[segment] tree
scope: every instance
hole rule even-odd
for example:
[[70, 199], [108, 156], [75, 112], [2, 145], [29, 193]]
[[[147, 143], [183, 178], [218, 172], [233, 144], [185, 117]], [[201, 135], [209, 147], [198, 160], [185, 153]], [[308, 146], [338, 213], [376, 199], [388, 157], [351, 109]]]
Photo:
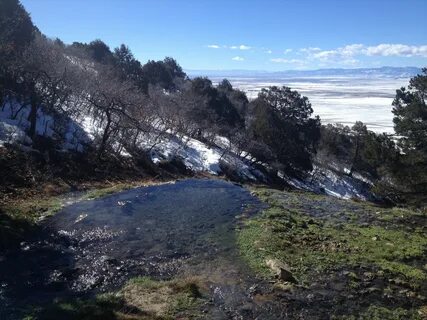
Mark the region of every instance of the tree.
[[73, 46], [79, 47], [83, 47], [88, 53], [92, 59], [99, 63], [108, 64], [112, 64], [114, 60], [113, 58], [113, 54], [110, 49], [109, 46], [99, 39], [97, 39], [92, 41], [88, 44], [83, 44], [76, 42], [73, 43]]
[[124, 136], [128, 137], [132, 131], [137, 132], [142, 130], [144, 123], [141, 123], [141, 110], [140, 106], [145, 100], [131, 81], [124, 81], [119, 77], [115, 68], [111, 66], [100, 64], [96, 66], [96, 73], [91, 70], [86, 70], [83, 77], [84, 79], [80, 85], [82, 86], [82, 93], [89, 109], [85, 111], [94, 120], [97, 127], [95, 139], [98, 160], [104, 156], [107, 150], [113, 151], [113, 147], [121, 149]]
[[320, 135], [320, 118], [311, 118], [312, 111], [311, 105], [306, 97], [301, 97], [298, 92], [293, 91], [286, 87], [271, 87], [260, 91], [257, 99], [250, 103], [250, 117], [249, 130], [254, 139], [262, 142], [269, 147], [275, 157], [275, 161], [280, 165], [281, 169], [289, 172], [306, 171], [312, 168], [311, 161], [312, 155], [316, 152], [315, 147]]
[[22, 54], [26, 49], [33, 39], [36, 28], [34, 26], [28, 14], [18, 0], [0, 0], [0, 105], [2, 105], [4, 100], [15, 93], [15, 83], [17, 82], [19, 71], [19, 66], [22, 60]]
[[218, 91], [224, 93], [227, 97], [230, 102], [234, 107], [237, 111], [241, 119], [241, 120], [245, 119], [247, 115], [248, 103], [249, 103], [248, 99], [246, 95], [243, 91], [239, 90], [233, 88], [231, 84], [227, 79], [224, 79], [218, 84], [217, 89]]
[[400, 164], [395, 167], [394, 173], [399, 185], [402, 184], [407, 188], [402, 192], [407, 195], [414, 195], [417, 201], [427, 201], [427, 107], [426, 103], [427, 91], [427, 68], [422, 68], [422, 74], [413, 77], [410, 81], [408, 89], [404, 88], [397, 90], [393, 105], [394, 122], [396, 134], [400, 136], [399, 141], [399, 145], [404, 153], [400, 159]]
[[62, 112], [66, 107], [66, 101], [71, 96], [70, 78], [77, 67], [69, 63], [64, 54], [62, 45], [55, 41], [47, 39], [39, 33], [35, 33], [34, 37], [20, 53], [15, 59], [10, 59], [6, 65], [1, 71], [0, 78], [2, 98], [12, 100], [17, 102], [21, 105], [21, 109], [29, 106], [30, 111], [28, 117], [29, 124], [28, 135], [33, 139], [37, 136], [36, 128], [38, 111], [42, 108], [50, 112]]
[[163, 63], [169, 74], [171, 75], [172, 79], [176, 78], [180, 78], [185, 79], [187, 76], [180, 65], [178, 64], [176, 60], [170, 57], [166, 57], [163, 61]]
[[352, 132], [354, 133], [354, 149], [353, 158], [351, 163], [351, 167], [349, 172], [349, 176], [352, 176], [356, 166], [361, 163], [360, 154], [360, 150], [361, 150], [363, 146], [362, 145], [368, 133], [367, 127], [361, 121], [357, 121], [352, 128]]
[[218, 85], [218, 90], [222, 91], [227, 92], [227, 93], [232, 91], [233, 89], [232, 85], [231, 84], [227, 79], [223, 79]]
[[0, 0], [0, 56], [2, 60], [20, 52], [32, 41], [34, 34], [35, 28], [28, 14], [18, 0]]
[[157, 61], [149, 60], [142, 68], [142, 74], [143, 80], [141, 88], [147, 93], [149, 85], [157, 85], [167, 90], [172, 90], [176, 88], [175, 81], [184, 80], [186, 76], [182, 69], [174, 59], [167, 57], [162, 61]]
[[296, 91], [291, 90], [289, 87], [284, 86], [280, 88], [276, 86], [272, 86], [267, 89], [262, 89], [259, 94], [259, 98], [267, 102], [270, 106], [278, 111], [284, 119], [290, 119], [296, 123], [303, 123], [309, 121], [310, 117], [313, 112], [311, 105], [307, 97], [301, 95]]
[[74, 72], [78, 67], [74, 65], [70, 65], [63, 53], [62, 47], [57, 44], [53, 41], [47, 39], [42, 36], [38, 35], [24, 53], [23, 59], [23, 63], [20, 67], [20, 80], [18, 85], [21, 103], [30, 106], [30, 112], [28, 118], [30, 125], [28, 133], [31, 138], [35, 138], [36, 134], [36, 126], [38, 110], [43, 107], [47, 112], [60, 112], [65, 111], [67, 100], [72, 96], [71, 80], [75, 74]]
[[[205, 103], [202, 108], [194, 111], [196, 116], [200, 118], [205, 117], [208, 121], [210, 126], [216, 125], [221, 131], [226, 131], [230, 128], [239, 127], [243, 127], [243, 120], [235, 107], [228, 98], [226, 93], [215, 88], [212, 83], [208, 78], [197, 77], [192, 80], [191, 90], [193, 94], [204, 98]], [[206, 118], [207, 114], [211, 117]]]
[[395, 116], [393, 120], [395, 127], [396, 134], [402, 136], [400, 143], [406, 152], [413, 150], [418, 152], [427, 153], [427, 108], [426, 104], [427, 92], [427, 68], [422, 69], [423, 74], [418, 75], [411, 79], [408, 89], [402, 88], [396, 91], [396, 96], [393, 102], [393, 109], [392, 111]]
[[124, 80], [130, 80], [134, 81], [136, 85], [141, 86], [143, 79], [142, 68], [141, 64], [133, 55], [130, 49], [126, 45], [122, 44], [122, 45], [114, 50], [114, 54], [115, 64]]

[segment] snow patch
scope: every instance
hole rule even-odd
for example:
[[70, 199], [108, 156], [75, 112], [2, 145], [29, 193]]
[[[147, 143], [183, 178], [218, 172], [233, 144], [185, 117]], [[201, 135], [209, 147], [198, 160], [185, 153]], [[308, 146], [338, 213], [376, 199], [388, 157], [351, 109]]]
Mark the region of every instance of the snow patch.
[[[55, 117], [45, 112], [42, 107], [38, 108], [36, 120], [36, 133], [37, 135], [62, 141], [62, 150], [65, 151], [71, 150], [81, 152], [84, 150], [84, 145], [91, 141], [85, 132], [73, 119], [63, 116], [59, 116]], [[13, 144], [14, 143], [26, 145], [31, 145], [32, 141], [26, 133], [30, 127], [30, 123], [28, 119], [31, 109], [30, 105], [22, 105], [15, 101], [9, 101], [4, 104], [0, 111], [0, 146], [4, 146], [5, 143]]]
[[[173, 135], [169, 135], [160, 140], [151, 150], [151, 158], [154, 163], [158, 163], [163, 160], [170, 160], [176, 157], [181, 158], [187, 168], [195, 172], [207, 172], [211, 174], [217, 175], [222, 172], [220, 164], [222, 162], [236, 168], [236, 173], [242, 178], [246, 180], [257, 181], [261, 173], [257, 172], [245, 163], [233, 153], [227, 152], [223, 149], [215, 146], [210, 146], [198, 140], [186, 136], [180, 137]], [[150, 139], [144, 139], [145, 148], [149, 149]]]
[[327, 168], [316, 166], [315, 165], [313, 170], [306, 179], [286, 178], [287, 182], [296, 188], [310, 191], [318, 193], [324, 193], [328, 195], [343, 199], [347, 199], [356, 198], [362, 200], [368, 200], [373, 199], [373, 195], [369, 190], [372, 182], [368, 179], [359, 175], [351, 177], [343, 173]]

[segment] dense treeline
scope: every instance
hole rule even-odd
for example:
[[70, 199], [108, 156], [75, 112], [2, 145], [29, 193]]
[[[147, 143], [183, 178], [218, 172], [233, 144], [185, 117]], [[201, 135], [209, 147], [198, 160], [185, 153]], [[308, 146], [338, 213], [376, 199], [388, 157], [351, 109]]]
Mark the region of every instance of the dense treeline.
[[[276, 169], [302, 171], [310, 169], [315, 145], [319, 137], [320, 120], [311, 118], [312, 110], [308, 99], [285, 87], [264, 89], [256, 100], [250, 102], [242, 91], [236, 90], [226, 79], [216, 86], [208, 79], [199, 77], [190, 80], [175, 60], [168, 57], [161, 61], [149, 61], [142, 65], [125, 44], [112, 50], [99, 39], [88, 43], [63, 44], [59, 39], [53, 40], [45, 38], [32, 24], [31, 19], [17, 0], [3, 0], [2, 4], [8, 10], [1, 10], [4, 15], [1, 34], [2, 54], [0, 88], [3, 101], [18, 101], [19, 106], [30, 106], [28, 135], [35, 141], [40, 138], [36, 133], [36, 120], [39, 109], [52, 113], [73, 117], [88, 116], [96, 121], [99, 129], [93, 144], [99, 161], [111, 154], [119, 155], [122, 150], [132, 154], [140, 154], [146, 151], [140, 148], [142, 139], [155, 145], [165, 135], [172, 134], [197, 138], [213, 145], [216, 136], [220, 135], [228, 138], [231, 148], [249, 162], [263, 164]], [[8, 23], [12, 16], [14, 23]]]
[[161, 61], [149, 61], [143, 64], [135, 58], [129, 47], [123, 44], [112, 50], [100, 39], [87, 43], [75, 42], [69, 45], [58, 39], [48, 39], [33, 25], [29, 16], [18, 0], [0, 0], [0, 108], [7, 103], [16, 105], [15, 115], [22, 108], [29, 107], [27, 135], [32, 139], [32, 149], [44, 144], [39, 141], [47, 139], [37, 133], [37, 116], [41, 110], [64, 121], [55, 121], [55, 134], [48, 139], [55, 150], [55, 141], [61, 141], [67, 133], [67, 118], [82, 122], [90, 118], [97, 130], [85, 152], [91, 155], [91, 162], [101, 164], [130, 154], [135, 159], [149, 159], [149, 151], [165, 137], [173, 135], [181, 138], [192, 137], [213, 145], [217, 136], [225, 137], [229, 143], [224, 152], [233, 152], [249, 164], [256, 165], [275, 174], [280, 171], [289, 175], [302, 175], [313, 168], [313, 160], [318, 163], [337, 163], [346, 168], [348, 175], [363, 174], [373, 180], [378, 191], [394, 200], [411, 195], [425, 195], [427, 184], [426, 168], [427, 148], [426, 74], [412, 79], [408, 90], [398, 90], [394, 103], [395, 125], [399, 139], [371, 132], [360, 122], [351, 128], [340, 126], [321, 126], [320, 119], [312, 116], [313, 110], [307, 98], [287, 87], [272, 87], [262, 90], [256, 99], [249, 101], [244, 92], [234, 89], [227, 79], [215, 86], [208, 78], [197, 77], [191, 80], [174, 59], [168, 57]]

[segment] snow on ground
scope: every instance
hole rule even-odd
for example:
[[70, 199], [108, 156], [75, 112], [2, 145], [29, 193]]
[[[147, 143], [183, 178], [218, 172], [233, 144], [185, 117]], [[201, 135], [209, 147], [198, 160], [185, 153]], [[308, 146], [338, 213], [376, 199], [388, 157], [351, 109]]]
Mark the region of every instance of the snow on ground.
[[299, 189], [307, 190], [319, 193], [324, 193], [328, 195], [344, 199], [356, 198], [362, 200], [368, 200], [373, 199], [373, 194], [369, 192], [369, 188], [371, 185], [370, 181], [360, 175], [355, 175], [353, 178], [347, 175], [328, 168], [316, 166], [306, 179], [302, 180], [291, 178], [286, 179], [291, 185]]
[[[179, 157], [184, 163], [187, 168], [195, 172], [206, 172], [216, 175], [220, 174], [222, 170], [220, 164], [223, 163], [234, 171], [243, 179], [249, 181], [264, 181], [266, 177], [259, 171], [249, 166], [234, 153], [224, 150], [234, 150], [227, 138], [218, 136], [215, 140], [216, 146], [210, 146], [198, 140], [185, 136], [179, 136], [169, 133], [159, 138], [154, 134], [145, 136], [140, 142], [140, 147], [149, 151], [154, 163]], [[370, 183], [366, 178], [356, 174], [352, 178], [332, 168], [325, 168], [317, 166], [306, 179], [302, 180], [282, 176], [287, 182], [297, 188], [326, 194], [344, 199], [357, 198], [365, 200], [373, 197], [368, 191]], [[47, 137], [63, 139], [62, 147], [64, 151], [70, 150], [82, 152], [86, 144], [97, 135], [102, 128], [90, 117], [86, 116], [81, 120], [67, 118], [63, 119], [61, 124], [59, 119], [55, 120], [52, 116], [44, 113], [40, 107], [38, 112], [36, 130], [37, 134]], [[25, 134], [29, 127], [28, 116], [31, 109], [12, 102], [4, 105], [0, 110], [0, 147], [7, 143], [18, 143], [26, 147], [31, 146], [32, 140]], [[122, 154], [126, 156], [132, 156], [123, 149]]]
[[[188, 169], [197, 172], [206, 172], [217, 175], [221, 173], [220, 161], [235, 169], [243, 179], [255, 181], [262, 176], [261, 172], [252, 169], [235, 155], [223, 151], [229, 143], [226, 138], [218, 137], [218, 144], [222, 147], [210, 147], [200, 141], [185, 136], [180, 138], [175, 135], [168, 134], [159, 141], [151, 151], [152, 160], [156, 163], [176, 157], [180, 157]], [[41, 136], [63, 140], [62, 147], [64, 151], [69, 150], [82, 152], [85, 144], [98, 135], [102, 129], [100, 125], [89, 116], [74, 120], [70, 118], [62, 119], [52, 117], [39, 108], [37, 116], [36, 133]], [[33, 141], [26, 134], [30, 125], [28, 118], [31, 108], [12, 101], [5, 104], [0, 110], [0, 145], [16, 143], [30, 147]], [[141, 141], [141, 147], [146, 150], [150, 148], [153, 143], [149, 136]], [[123, 155], [131, 156], [124, 149]]]
[[6, 119], [2, 119], [0, 122], [0, 146], [2, 146], [6, 143], [10, 143], [17, 142], [21, 144], [31, 144], [32, 142], [30, 138], [26, 134], [24, 130], [20, 128], [16, 120]]
[[[163, 138], [151, 149], [151, 157], [154, 163], [158, 163], [163, 160], [169, 160], [175, 157], [181, 158], [187, 168], [195, 172], [207, 172], [211, 174], [217, 175], [221, 173], [220, 163], [222, 162], [235, 169], [238, 175], [244, 179], [254, 181], [258, 180], [263, 175], [258, 171], [253, 169], [243, 162], [240, 158], [233, 154], [229, 153], [218, 147], [211, 147], [201, 141], [191, 138], [185, 136], [181, 138], [173, 135], [169, 135]], [[150, 139], [145, 139], [145, 148], [150, 149]]]
[[[54, 117], [44, 112], [43, 108], [39, 108], [37, 113], [36, 130], [36, 134], [42, 136], [52, 138], [59, 138], [63, 141], [62, 148], [64, 151], [71, 150], [82, 152], [85, 145], [89, 140], [85, 132], [76, 122], [69, 118], [59, 119], [55, 122]], [[31, 125], [28, 119], [30, 111], [30, 106], [23, 106], [15, 101], [11, 101], [5, 103], [0, 110], [0, 147], [7, 143], [18, 143], [28, 146], [32, 144], [32, 141], [26, 133]]]

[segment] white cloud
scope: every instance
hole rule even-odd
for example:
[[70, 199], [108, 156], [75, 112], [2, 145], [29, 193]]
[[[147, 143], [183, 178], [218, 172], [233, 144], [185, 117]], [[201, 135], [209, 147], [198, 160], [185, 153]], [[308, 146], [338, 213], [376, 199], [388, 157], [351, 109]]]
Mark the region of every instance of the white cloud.
[[284, 52], [285, 55], [293, 51], [293, 49], [285, 49]]
[[374, 46], [368, 46], [361, 44], [352, 44], [328, 50], [322, 50], [318, 48], [305, 48], [298, 50], [307, 55], [307, 59], [313, 59], [325, 62], [337, 60], [345, 60], [352, 61], [354, 56], [392, 56], [409, 57], [416, 56], [427, 57], [427, 45], [413, 46], [401, 44], [381, 44]]
[[265, 51], [265, 53], [272, 54], [272, 50], [269, 49]]
[[416, 46], [412, 46], [401, 44], [381, 44], [379, 45], [366, 47], [366, 55], [371, 56], [403, 56], [407, 57], [418, 56], [427, 57], [427, 45]]
[[252, 48], [252, 47], [244, 45], [238, 45], [240, 46], [234, 45], [232, 46], [231, 46], [228, 48], [235, 50], [237, 49], [242, 50], [248, 50]]
[[289, 60], [288, 59], [280, 58], [274, 58], [270, 59], [271, 62], [280, 63], [288, 63]]
[[245, 59], [244, 58], [239, 56], [236, 56], [232, 58], [232, 60], [237, 61], [244, 61]]
[[248, 50], [252, 48], [251, 46], [243, 45], [234, 45], [230, 46], [224, 45], [211, 44], [206, 46], [209, 48], [216, 49], [222, 48], [236, 50]]
[[360, 44], [352, 44], [330, 50], [323, 50], [307, 51], [308, 55], [312, 58], [317, 59], [321, 61], [328, 61], [334, 59], [347, 59], [352, 57], [356, 55], [363, 54], [364, 50], [364, 45]]
[[321, 49], [317, 47], [310, 47], [306, 48], [303, 48], [299, 49], [299, 52], [306, 53], [311, 53], [319, 51], [321, 51]]
[[277, 58], [273, 58], [269, 60], [272, 62], [277, 63], [293, 64], [304, 65], [306, 64], [306, 61], [301, 59], [293, 59]]

